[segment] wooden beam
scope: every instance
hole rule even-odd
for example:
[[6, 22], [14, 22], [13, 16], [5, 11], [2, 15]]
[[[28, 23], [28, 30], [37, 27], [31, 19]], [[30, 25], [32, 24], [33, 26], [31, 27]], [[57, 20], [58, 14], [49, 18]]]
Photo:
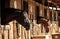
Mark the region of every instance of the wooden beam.
[[16, 0], [17, 4], [17, 9], [19, 9], [23, 10], [23, 0]]
[[14, 0], [10, 0], [10, 8], [14, 8]]

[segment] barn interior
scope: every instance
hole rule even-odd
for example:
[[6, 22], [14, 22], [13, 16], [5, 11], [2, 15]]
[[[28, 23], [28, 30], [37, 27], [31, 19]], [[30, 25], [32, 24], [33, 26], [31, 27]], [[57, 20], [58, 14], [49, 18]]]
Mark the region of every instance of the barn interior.
[[[2, 2], [0, 4], [0, 39], [60, 39], [60, 0], [1, 0]], [[23, 15], [19, 15], [20, 12], [24, 12], [23, 11], [25, 12], [22, 14], [27, 13], [27, 19], [29, 20], [26, 20], [30, 22], [30, 24], [29, 22], [30, 26], [27, 26], [28, 24], [25, 26], [24, 25], [24, 21], [23, 23], [24, 20], [22, 16], [21, 18], [19, 17]], [[21, 20], [22, 24], [17, 22], [20, 22]], [[4, 24], [4, 23], [8, 23], [9, 24]], [[6, 10], [7, 13], [5, 13]], [[13, 17], [15, 18], [12, 18]], [[13, 20], [10, 20], [11, 19]]]

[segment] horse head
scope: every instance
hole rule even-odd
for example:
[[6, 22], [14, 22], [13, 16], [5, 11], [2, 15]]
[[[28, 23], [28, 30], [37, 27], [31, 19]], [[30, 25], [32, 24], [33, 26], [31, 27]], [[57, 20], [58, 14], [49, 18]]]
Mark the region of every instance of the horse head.
[[48, 21], [50, 20], [44, 17], [39, 16], [37, 17], [38, 21], [38, 24], [43, 24], [46, 31], [47, 32], [49, 32], [49, 28], [48, 25], [49, 27]]
[[[1, 22], [2, 25], [6, 25], [7, 24], [11, 21], [15, 20], [20, 24], [24, 26], [28, 31], [30, 27], [30, 23], [28, 18], [28, 14], [26, 13], [22, 10], [20, 10], [12, 8], [5, 8], [4, 13], [2, 13]], [[26, 16], [25, 17], [25, 15], [26, 15]]]

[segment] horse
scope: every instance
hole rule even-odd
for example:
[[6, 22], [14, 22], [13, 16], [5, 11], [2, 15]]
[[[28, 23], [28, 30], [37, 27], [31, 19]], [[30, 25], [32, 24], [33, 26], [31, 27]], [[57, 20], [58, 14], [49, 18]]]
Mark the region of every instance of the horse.
[[11, 21], [16, 20], [19, 24], [23, 25], [26, 29], [27, 30], [31, 29], [30, 28], [30, 23], [27, 12], [26, 11], [13, 8], [5, 8], [4, 11], [5, 12], [0, 15], [2, 15], [1, 18], [1, 25], [6, 25]]
[[47, 33], [49, 32], [49, 24], [48, 23], [49, 19], [46, 18], [41, 16], [37, 16], [37, 18], [38, 22], [36, 23], [44, 25], [44, 27]]

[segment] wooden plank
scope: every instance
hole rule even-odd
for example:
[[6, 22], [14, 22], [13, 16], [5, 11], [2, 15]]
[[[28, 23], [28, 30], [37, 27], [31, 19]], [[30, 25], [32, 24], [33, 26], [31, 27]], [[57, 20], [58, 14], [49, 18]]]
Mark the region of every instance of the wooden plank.
[[43, 7], [40, 3], [40, 16], [43, 16]]
[[59, 28], [59, 33], [60, 31], [60, 26]]
[[16, 0], [17, 4], [17, 9], [23, 9], [23, 0]]
[[10, 27], [9, 32], [9, 39], [14, 39], [13, 34], [13, 21], [9, 23]]
[[14, 0], [14, 8], [17, 8], [17, 0]]
[[0, 39], [2, 39], [2, 29], [0, 24]]
[[23, 32], [24, 30], [23, 26], [21, 26], [21, 39], [23, 39]]
[[36, 19], [35, 7], [35, 5], [32, 5], [32, 14], [31, 12], [32, 16], [31, 19], [34, 19], [32, 20]]
[[18, 39], [17, 32], [16, 20], [14, 20], [13, 23], [13, 29], [14, 39]]
[[5, 25], [4, 35], [4, 39], [9, 39], [9, 35], [10, 25]]
[[21, 26], [21, 39], [23, 39], [23, 26]]
[[14, 8], [14, 0], [10, 0], [10, 8]]
[[2, 39], [2, 33], [0, 31], [0, 39]]
[[49, 7], [47, 10], [47, 17], [49, 20]]
[[10, 29], [10, 25], [5, 25], [5, 29], [8, 30]]
[[24, 38], [28, 39], [26, 37], [25, 35], [26, 35], [24, 27], [23, 28], [23, 39], [26, 39]]
[[36, 19], [36, 18], [35, 15], [36, 17], [35, 10], [35, 5], [36, 7], [35, 2], [29, 1], [28, 2], [28, 15], [30, 19]]
[[29, 30], [29, 39], [31, 39], [31, 30]]
[[4, 30], [4, 39], [8, 39], [8, 30]]
[[52, 10], [52, 21], [54, 21], [54, 10]]
[[32, 8], [32, 4], [28, 1], [28, 15], [31, 20], [31, 18]]
[[22, 32], [22, 39], [28, 39], [28, 35], [27, 32], [23, 26], [22, 27], [23, 31]]
[[21, 31], [22, 33], [21, 28], [21, 26], [22, 25], [18, 24], [18, 33], [19, 39], [21, 39], [22, 35], [21, 37]]
[[1, 25], [2, 31], [1, 30], [2, 34], [2, 39], [4, 39], [4, 25]]
[[4, 25], [1, 25], [1, 27], [2, 31], [1, 31], [3, 35], [4, 29]]
[[56, 21], [58, 21], [58, 12], [56, 10]]
[[30, 39], [28, 37], [28, 33], [24, 27], [22, 25], [21, 28], [21, 39]]
[[38, 36], [40, 37], [35, 36], [37, 37], [32, 37], [32, 39], [45, 39], [45, 36]]

